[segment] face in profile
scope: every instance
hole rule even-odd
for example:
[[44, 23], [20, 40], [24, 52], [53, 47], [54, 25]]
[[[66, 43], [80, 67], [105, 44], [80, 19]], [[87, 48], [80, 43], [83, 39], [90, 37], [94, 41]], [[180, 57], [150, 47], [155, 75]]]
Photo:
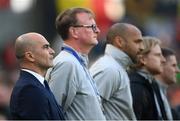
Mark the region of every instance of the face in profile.
[[155, 45], [155, 46], [151, 48], [150, 52], [147, 54], [142, 56], [141, 62], [142, 62], [146, 70], [147, 70], [153, 75], [160, 74], [163, 70], [163, 64], [165, 61], [165, 59], [162, 55], [161, 49], [159, 45]]
[[54, 51], [50, 46], [50, 45], [46, 39], [44, 37], [40, 36], [38, 40], [36, 42], [33, 53], [35, 61], [35, 64], [41, 68], [47, 69], [53, 66], [53, 63]]
[[163, 81], [168, 85], [176, 83], [176, 74], [179, 73], [179, 69], [177, 65], [177, 61], [175, 55], [170, 55], [172, 56], [167, 57], [166, 61], [163, 65], [163, 72], [161, 74], [162, 78], [163, 76]]
[[[79, 13], [78, 15], [77, 13], [78, 25], [84, 25], [84, 27], [78, 27], [74, 28], [76, 32], [77, 38], [79, 40], [80, 44], [83, 44], [85, 46], [93, 46], [98, 44], [98, 42], [97, 38], [98, 34], [100, 31], [98, 27], [97, 28], [96, 23], [94, 19], [90, 14], [84, 13]], [[91, 25], [95, 25], [94, 27]]]
[[125, 37], [127, 38], [125, 41], [125, 46], [123, 47], [125, 52], [127, 53], [132, 60], [132, 61], [136, 63], [137, 61], [137, 56], [142, 49], [144, 48], [143, 44], [142, 35], [140, 31], [136, 28], [134, 28], [132, 32], [129, 33], [129, 36]]

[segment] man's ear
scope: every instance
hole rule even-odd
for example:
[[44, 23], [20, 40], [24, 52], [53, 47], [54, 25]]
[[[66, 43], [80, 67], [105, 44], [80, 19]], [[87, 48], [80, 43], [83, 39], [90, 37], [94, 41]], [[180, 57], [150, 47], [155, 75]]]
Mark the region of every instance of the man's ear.
[[30, 51], [26, 52], [25, 53], [25, 58], [31, 62], [34, 62], [35, 61], [34, 57], [35, 58], [33, 53]]
[[114, 39], [114, 43], [113, 43], [116, 47], [121, 48], [123, 48], [124, 44], [124, 41], [122, 37], [118, 36], [117, 35]]
[[145, 65], [146, 65], [146, 60], [145, 56], [141, 55], [138, 55], [137, 57], [140, 64]]
[[76, 31], [74, 27], [70, 27], [69, 29], [70, 35], [71, 36], [74, 38], [78, 38], [77, 33], [78, 35], [78, 31]]

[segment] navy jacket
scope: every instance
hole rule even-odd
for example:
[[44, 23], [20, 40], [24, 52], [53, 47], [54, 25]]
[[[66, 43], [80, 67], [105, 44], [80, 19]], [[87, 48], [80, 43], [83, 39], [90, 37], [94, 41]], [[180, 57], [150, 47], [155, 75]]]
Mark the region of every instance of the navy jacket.
[[153, 90], [149, 81], [142, 76], [136, 72], [131, 72], [130, 74], [129, 72], [130, 83], [132, 95], [133, 101], [133, 106], [134, 110], [137, 120], [160, 120], [156, 107], [153, 91]]
[[12, 118], [13, 119], [19, 120], [20, 119], [30, 119], [43, 120], [41, 119], [48, 120], [64, 120], [64, 114], [61, 107], [58, 105], [51, 91], [48, 91], [33, 75], [27, 72], [23, 71], [21, 71], [19, 80], [17, 82], [14, 88], [11, 96], [10, 105], [10, 110]]

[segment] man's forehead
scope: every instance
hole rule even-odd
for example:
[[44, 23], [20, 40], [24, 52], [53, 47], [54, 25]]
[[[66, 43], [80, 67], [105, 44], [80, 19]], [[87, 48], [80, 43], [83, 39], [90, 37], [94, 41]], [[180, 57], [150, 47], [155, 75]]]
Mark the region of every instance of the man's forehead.
[[131, 39], [132, 40], [136, 41], [135, 40], [143, 41], [143, 38], [141, 32], [135, 29], [133, 30], [128, 31], [130, 32], [126, 32], [126, 37]]
[[40, 46], [49, 45], [49, 42], [42, 36], [37, 37], [39, 36], [36, 36], [36, 37], [32, 39], [32, 44], [35, 46]]
[[155, 46], [151, 47], [150, 52], [157, 53], [158, 54], [162, 54], [160, 46], [157, 44]]
[[175, 55], [171, 55], [166, 58], [167, 62], [169, 61], [170, 62], [176, 62], [177, 64], [177, 60]]
[[75, 16], [77, 16], [78, 21], [90, 20], [94, 20], [93, 16], [91, 14], [87, 13], [83, 12], [85, 13], [79, 13]]

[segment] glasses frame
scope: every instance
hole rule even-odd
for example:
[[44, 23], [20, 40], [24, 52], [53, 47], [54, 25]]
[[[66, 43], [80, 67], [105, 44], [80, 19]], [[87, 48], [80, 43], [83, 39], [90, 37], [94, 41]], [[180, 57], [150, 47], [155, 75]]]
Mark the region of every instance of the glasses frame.
[[73, 25], [73, 27], [80, 27], [91, 28], [95, 34], [97, 31], [97, 25], [95, 24], [91, 24], [93, 25]]

